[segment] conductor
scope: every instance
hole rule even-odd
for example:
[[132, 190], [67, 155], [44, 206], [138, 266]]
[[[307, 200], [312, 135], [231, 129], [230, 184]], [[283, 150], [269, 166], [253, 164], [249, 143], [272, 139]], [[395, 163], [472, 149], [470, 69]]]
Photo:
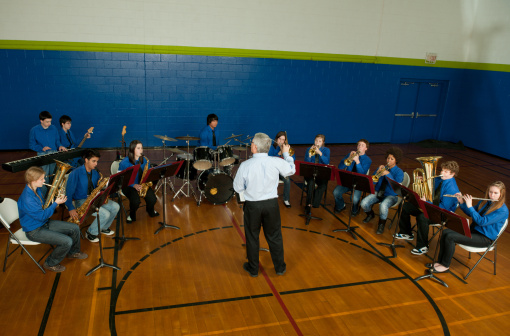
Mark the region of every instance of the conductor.
[[294, 159], [288, 154], [290, 146], [284, 144], [282, 148], [283, 158], [267, 156], [272, 140], [265, 133], [256, 133], [251, 144], [252, 158], [241, 163], [234, 181], [234, 188], [237, 193], [243, 193], [246, 201], [244, 205], [244, 223], [248, 263], [244, 263], [243, 268], [253, 277], [258, 277], [259, 261], [259, 239], [261, 226], [263, 226], [264, 235], [268, 244], [274, 267], [277, 275], [283, 275], [286, 271], [286, 265], [284, 261], [284, 253], [281, 226], [280, 212], [277, 195], [277, 189], [280, 175], [284, 177], [290, 176], [295, 173]]

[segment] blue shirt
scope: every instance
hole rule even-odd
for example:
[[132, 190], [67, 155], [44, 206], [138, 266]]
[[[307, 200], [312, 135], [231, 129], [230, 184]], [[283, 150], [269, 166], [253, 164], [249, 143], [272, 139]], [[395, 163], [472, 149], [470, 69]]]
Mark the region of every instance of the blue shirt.
[[[139, 160], [136, 160], [134, 165], [129, 161], [129, 157], [126, 157], [120, 162], [119, 167], [119, 172], [125, 169], [135, 165], [140, 164], [140, 156]], [[149, 160], [145, 157], [144, 158], [144, 162], [141, 166], [135, 179], [134, 183], [129, 186], [133, 187], [136, 184], [140, 184], [140, 179], [144, 170], [146, 165], [149, 164]]]
[[[88, 179], [87, 172], [84, 165], [83, 165], [78, 168], [74, 169], [70, 174], [67, 181], [66, 190], [66, 194], [67, 198], [66, 205], [69, 210], [74, 210], [73, 200], [80, 200], [88, 198]], [[92, 176], [91, 180], [94, 188], [96, 187], [100, 176], [98, 170], [92, 170]]]
[[198, 146], [206, 146], [210, 148], [215, 149], [219, 146], [219, 139], [220, 139], [218, 134], [217, 127], [215, 128], [216, 146], [213, 146], [213, 132], [212, 128], [208, 125], [201, 130], [200, 135], [200, 139], [198, 143]]
[[43, 209], [43, 207], [45, 200], [39, 187], [37, 190], [37, 196], [35, 193], [28, 185], [26, 185], [18, 201], [19, 220], [24, 232], [30, 232], [44, 225], [53, 214], [57, 206], [57, 202], [53, 202], [47, 209]]
[[353, 161], [350, 166], [345, 166], [344, 162], [350, 155], [350, 153], [343, 158], [338, 166], [338, 169], [344, 169], [347, 171], [353, 171], [354, 167], [356, 167], [356, 172], [362, 174], [368, 174], [372, 161], [366, 154], [359, 156], [359, 160], [360, 162], [358, 165], [353, 159]]
[[244, 198], [248, 201], [260, 201], [270, 199], [277, 198], [277, 190], [279, 179], [279, 175], [285, 177], [293, 175], [295, 171], [294, 159], [287, 154], [289, 153], [284, 153], [284, 159], [268, 156], [268, 153], [255, 153], [252, 158], [241, 163], [236, 175], [234, 182], [234, 188], [237, 193], [244, 192]]
[[[443, 195], [448, 194], [453, 195], [460, 192], [456, 182], [455, 178], [451, 178], [443, 181], [441, 186], [440, 195], [440, 201], [438, 206], [443, 209], [453, 212], [457, 211], [456, 210], [458, 201], [455, 197], [443, 197]], [[435, 190], [437, 187], [441, 181], [441, 177], [435, 177], [434, 181]], [[427, 203], [432, 203], [431, 201]]]
[[[488, 238], [492, 240], [496, 239], [502, 227], [507, 219], [508, 219], [509, 213], [508, 207], [505, 204], [500, 208], [488, 214], [480, 215], [483, 209], [480, 208], [481, 201], [474, 207], [467, 207], [465, 203], [462, 203], [460, 206], [464, 213], [471, 217], [475, 225], [474, 229], [482, 234]], [[486, 207], [487, 204], [493, 202], [487, 202]]]
[[[319, 162], [317, 163], [324, 164], [329, 164], [330, 160], [330, 152], [329, 148], [323, 147], [322, 147], [318, 149], [322, 152], [322, 156], [319, 156]], [[310, 147], [306, 149], [304, 161], [307, 162], [315, 163], [315, 156], [309, 157], [309, 154], [308, 154], [311, 147]]]
[[[30, 149], [39, 153], [43, 152], [43, 147], [50, 147], [50, 150], [57, 151], [61, 145], [57, 128], [53, 125], [51, 125], [46, 129], [43, 128], [41, 124], [33, 127], [30, 131], [29, 138], [29, 147]], [[50, 153], [47, 150], [46, 153]]]
[[[395, 166], [388, 170], [388, 174], [381, 177], [378, 181], [375, 186], [375, 191], [379, 191], [381, 187], [383, 182], [386, 178], [387, 177], [399, 183], [402, 183], [404, 176], [404, 171], [396, 165]], [[386, 185], [384, 192], [384, 197], [391, 196], [398, 196], [393, 190], [389, 182]], [[377, 171], [376, 170], [373, 175], [377, 175]]]
[[[68, 130], [67, 133], [62, 129], [64, 128], [60, 128], [58, 131], [59, 135], [59, 140], [62, 145], [63, 146], [69, 149], [70, 148], [75, 148], [78, 144], [71, 130]], [[71, 140], [71, 142], [69, 142], [69, 139], [68, 139], [66, 134], [68, 134]]]

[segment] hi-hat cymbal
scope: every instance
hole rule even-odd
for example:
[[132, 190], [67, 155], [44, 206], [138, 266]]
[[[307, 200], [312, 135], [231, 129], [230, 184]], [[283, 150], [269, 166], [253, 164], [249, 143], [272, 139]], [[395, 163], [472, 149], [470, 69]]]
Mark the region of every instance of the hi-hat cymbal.
[[153, 135], [157, 138], [162, 139], [160, 140], [171, 141], [177, 141], [176, 139], [168, 137], [165, 135], [166, 136], [158, 135]]
[[171, 148], [167, 148], [167, 150], [171, 151], [171, 152], [179, 154], [184, 153], [184, 151], [176, 147], [174, 148], [169, 147]]
[[246, 151], [248, 147], [244, 146], [234, 146], [233, 149], [236, 150], [242, 151]]
[[200, 140], [200, 138], [199, 137], [195, 137], [187, 135], [188, 136], [184, 136], [176, 137], [176, 139], [181, 140]]
[[223, 140], [228, 140], [242, 136], [243, 134], [236, 135], [232, 134], [232, 136], [226, 138]]

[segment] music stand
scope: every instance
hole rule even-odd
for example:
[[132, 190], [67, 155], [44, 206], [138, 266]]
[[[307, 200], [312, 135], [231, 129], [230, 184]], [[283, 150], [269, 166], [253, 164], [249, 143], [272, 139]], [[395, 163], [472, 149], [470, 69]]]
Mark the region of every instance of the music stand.
[[96, 212], [97, 225], [99, 234], [98, 234], [100, 254], [99, 264], [91, 269], [86, 275], [87, 276], [94, 272], [100, 268], [105, 267], [109, 267], [120, 271], [120, 268], [116, 266], [109, 264], [105, 263], [103, 257], [103, 253], [100, 223], [100, 214], [99, 216], [100, 207], [108, 201], [108, 197], [112, 192], [114, 185], [112, 184], [103, 191], [98, 194], [90, 203], [86, 213], [88, 215], [89, 211]]
[[379, 245], [390, 247], [393, 255], [387, 258], [395, 258], [397, 255], [396, 248], [404, 248], [404, 245], [395, 244], [396, 239], [395, 236], [399, 227], [398, 223], [400, 222], [401, 215], [403, 208], [404, 202], [409, 202], [415, 206], [423, 211], [426, 211], [423, 204], [424, 202], [420, 199], [419, 195], [412, 190], [391, 179], [391, 178], [386, 177], [389, 184], [395, 193], [403, 198], [397, 210], [398, 216], [398, 220], [394, 230], [392, 242], [391, 244], [385, 243], [376, 243]]
[[471, 234], [469, 226], [469, 222], [467, 218], [458, 215], [445, 209], [439, 208], [439, 207], [429, 203], [423, 202], [426, 210], [424, 213], [431, 223], [439, 223], [439, 236], [435, 251], [431, 269], [429, 269], [429, 274], [423, 275], [413, 280], [418, 281], [427, 278], [432, 278], [446, 287], [449, 287], [444, 281], [435, 276], [434, 266], [438, 255], [442, 234], [445, 226], [448, 226], [448, 228], [466, 236], [466, 237], [471, 238]]
[[126, 215], [126, 211], [122, 201], [121, 190], [126, 187], [134, 183], [136, 177], [141, 166], [142, 165], [138, 164], [127, 168], [115, 174], [110, 177], [109, 185], [116, 185], [115, 189], [117, 190], [118, 202], [121, 209], [119, 212], [119, 219], [121, 227], [121, 236], [117, 235], [114, 239], [120, 241], [119, 246], [121, 250], [126, 240], [140, 240], [140, 238], [134, 237], [125, 237], [124, 229], [124, 225], [123, 214]]
[[[354, 192], [358, 190], [366, 193], [375, 194], [374, 184], [371, 176], [354, 172], [343, 170], [336, 169], [336, 173], [337, 172], [336, 176], [337, 184], [348, 188], [353, 190], [351, 191], [354, 196]], [[359, 227], [357, 226], [351, 227], [351, 217], [349, 214], [348, 219], [347, 229], [336, 229], [332, 232], [347, 232], [351, 234], [357, 241], [357, 237], [354, 230]], [[351, 202], [351, 206], [350, 213], [352, 213], [354, 205], [354, 202]]]
[[313, 219], [322, 220], [322, 218], [316, 217], [311, 215], [311, 205], [313, 204], [313, 200], [315, 192], [315, 185], [316, 179], [327, 180], [333, 180], [335, 175], [334, 174], [334, 166], [308, 162], [300, 161], [295, 161], [296, 169], [296, 175], [303, 176], [305, 180], [312, 178], [313, 182], [308, 187], [308, 193], [312, 192], [311, 193], [311, 203], [306, 205], [305, 208], [309, 206], [310, 211], [309, 213], [301, 214], [299, 216], [307, 218], [306, 219], [305, 225], [309, 225], [310, 220]]
[[[161, 166], [154, 167], [148, 170], [144, 180], [140, 182], [141, 184], [150, 182], [154, 182], [158, 180], [162, 180], [176, 175], [179, 170], [184, 162], [185, 161], [178, 161], [173, 163]], [[172, 225], [166, 224], [166, 185], [164, 185], [163, 194], [163, 221], [158, 223], [162, 226], [156, 230], [155, 234], [159, 233], [162, 229], [167, 228], [180, 229], [179, 227]]]

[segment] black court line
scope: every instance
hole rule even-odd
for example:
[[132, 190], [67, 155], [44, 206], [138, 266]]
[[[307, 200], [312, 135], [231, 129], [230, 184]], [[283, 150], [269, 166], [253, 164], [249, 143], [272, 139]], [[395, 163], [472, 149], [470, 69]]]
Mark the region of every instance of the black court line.
[[326, 286], [316, 287], [312, 288], [295, 290], [289, 291], [283, 291], [279, 293], [282, 295], [286, 295], [303, 293], [308, 292], [319, 291], [332, 289], [349, 287], [366, 285], [369, 284], [381, 283], [386, 282], [402, 280], [406, 280], [408, 278], [403, 276], [404, 277], [398, 277], [383, 279], [366, 281], [360, 282], [341, 284]]
[[99, 291], [104, 290], [111, 290], [115, 288], [109, 287], [100, 287], [96, 289]]
[[48, 321], [52, 306], [58, 286], [59, 281], [60, 279], [61, 273], [57, 273], [55, 278], [46, 307], [41, 323], [38, 334], [40, 336], [44, 335], [45, 329]]

